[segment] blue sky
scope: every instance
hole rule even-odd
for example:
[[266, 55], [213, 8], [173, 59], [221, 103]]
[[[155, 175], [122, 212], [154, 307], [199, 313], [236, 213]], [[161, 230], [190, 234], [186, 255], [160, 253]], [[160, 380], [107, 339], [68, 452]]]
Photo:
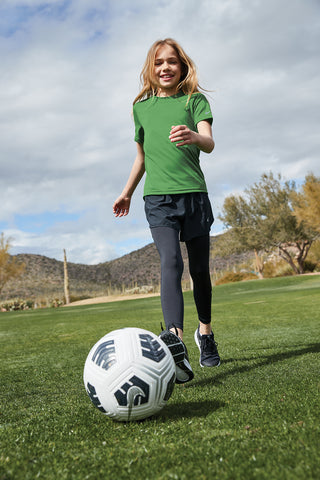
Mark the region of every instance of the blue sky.
[[[135, 193], [130, 215], [122, 219], [112, 218], [112, 204], [124, 186], [135, 155], [133, 124], [131, 114], [132, 102], [139, 90], [139, 75], [148, 49], [154, 40], [170, 36], [179, 41], [197, 65], [201, 85], [207, 89], [214, 116], [215, 151], [209, 155], [200, 156], [216, 218], [227, 195], [240, 192], [257, 181], [264, 172], [281, 173], [284, 179], [293, 179], [301, 183], [308, 172], [320, 175], [319, 149], [320, 73], [320, 3], [316, 0], [197, 0], [161, 0], [120, 0], [116, 1], [94, 0], [43, 1], [39, 0], [3, 0], [0, 4], [0, 231], [13, 238], [12, 253], [35, 253], [62, 260], [64, 248], [70, 261], [91, 264], [108, 261], [152, 242], [144, 215], [141, 183]], [[218, 234], [223, 227], [217, 220], [211, 233]]]

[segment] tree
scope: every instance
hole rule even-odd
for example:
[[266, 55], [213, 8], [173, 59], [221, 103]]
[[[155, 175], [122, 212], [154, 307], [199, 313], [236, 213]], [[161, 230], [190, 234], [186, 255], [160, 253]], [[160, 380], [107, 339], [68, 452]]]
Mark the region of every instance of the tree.
[[300, 223], [304, 224], [306, 228], [317, 231], [320, 235], [320, 177], [317, 177], [312, 173], [305, 177], [305, 182], [302, 187], [302, 192], [293, 194], [293, 202], [294, 208], [293, 213], [298, 221]]
[[21, 275], [25, 268], [25, 264], [20, 262], [9, 254], [9, 251], [11, 247], [11, 239], [9, 238], [5, 239], [4, 235], [5, 234], [1, 233], [0, 240], [0, 295], [7, 282]]
[[[261, 175], [261, 180], [245, 190], [245, 196], [237, 195], [232, 195], [226, 198], [223, 206], [222, 213], [219, 217], [229, 229], [225, 241], [225, 248], [231, 248], [230, 253], [253, 250], [258, 258], [258, 251], [270, 251], [276, 249], [279, 256], [289, 263], [296, 274], [304, 273], [304, 263], [313, 241], [318, 236], [314, 229], [306, 228], [304, 224], [298, 222], [293, 210], [292, 200], [296, 187], [294, 182], [288, 181], [283, 183], [279, 174], [277, 178], [271, 173]], [[260, 263], [259, 271], [261, 277], [263, 267]]]

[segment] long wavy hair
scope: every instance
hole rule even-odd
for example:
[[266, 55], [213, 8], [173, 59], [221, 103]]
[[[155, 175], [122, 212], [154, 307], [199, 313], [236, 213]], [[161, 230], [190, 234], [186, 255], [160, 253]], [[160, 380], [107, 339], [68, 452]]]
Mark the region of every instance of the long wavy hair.
[[134, 100], [133, 104], [134, 104], [140, 101], [157, 95], [159, 87], [155, 78], [154, 72], [155, 60], [158, 49], [162, 46], [168, 45], [174, 48], [181, 63], [181, 72], [182, 72], [179, 84], [177, 86], [177, 92], [181, 91], [189, 96], [188, 101], [192, 94], [200, 91], [199, 89], [203, 90], [198, 83], [198, 78], [195, 64], [178, 43], [171, 38], [165, 38], [167, 39], [155, 41], [149, 50], [142, 70], [140, 76], [141, 89], [140, 92]]

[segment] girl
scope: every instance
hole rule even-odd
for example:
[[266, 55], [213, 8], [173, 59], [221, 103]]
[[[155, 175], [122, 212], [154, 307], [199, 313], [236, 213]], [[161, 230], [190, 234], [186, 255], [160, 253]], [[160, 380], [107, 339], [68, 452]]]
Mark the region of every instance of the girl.
[[113, 212], [116, 217], [126, 216], [129, 212], [132, 195], [146, 171], [146, 178], [144, 188], [145, 211], [153, 239], [160, 255], [161, 267], [161, 303], [166, 329], [159, 335], [170, 349], [176, 363], [177, 383], [184, 383], [192, 379], [194, 375], [188, 360], [187, 350], [183, 342], [183, 298], [181, 284], [183, 265], [179, 241], [184, 241], [187, 247], [190, 273], [193, 281], [195, 302], [199, 321], [199, 325], [195, 333], [195, 341], [200, 351], [200, 366], [219, 366], [220, 360], [211, 327], [211, 284], [209, 268], [210, 228], [213, 222], [213, 216], [203, 173], [200, 167], [199, 158], [200, 151], [210, 153], [214, 147], [211, 128], [212, 116], [210, 106], [204, 95], [200, 93], [195, 65], [177, 42], [172, 39], [165, 39], [154, 43], [149, 51], [141, 75], [142, 90], [134, 101], [133, 111], [135, 126], [135, 139], [137, 147], [137, 155], [124, 190], [114, 203]]

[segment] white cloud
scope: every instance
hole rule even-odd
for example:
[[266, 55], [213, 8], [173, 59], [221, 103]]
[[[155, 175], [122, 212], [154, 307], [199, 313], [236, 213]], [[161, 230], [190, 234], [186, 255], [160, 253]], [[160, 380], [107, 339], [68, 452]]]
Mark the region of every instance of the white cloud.
[[[310, 170], [320, 175], [318, 121], [320, 96], [319, 77], [319, 5], [317, 1], [289, 0], [264, 2], [260, 0], [138, 1], [121, 0], [117, 2], [98, 0], [43, 1], [5, 0], [0, 5], [0, 103], [0, 165], [0, 228], [7, 234], [13, 231], [15, 251], [39, 253], [59, 258], [66, 243], [73, 261], [92, 263], [107, 260], [151, 241], [143, 211], [142, 186], [136, 191], [130, 216], [122, 220], [112, 218], [112, 204], [124, 185], [135, 155], [131, 113], [132, 101], [138, 92], [140, 71], [148, 48], [154, 40], [168, 36], [176, 38], [197, 63], [201, 85], [214, 91], [208, 94], [213, 107], [216, 148], [211, 156], [202, 155], [202, 161], [216, 217], [226, 195], [243, 189], [259, 179], [262, 173], [271, 170], [288, 178], [302, 179]], [[19, 227], [16, 216], [62, 211], [78, 214], [77, 219], [66, 223], [58, 220], [50, 227], [36, 234]]]

